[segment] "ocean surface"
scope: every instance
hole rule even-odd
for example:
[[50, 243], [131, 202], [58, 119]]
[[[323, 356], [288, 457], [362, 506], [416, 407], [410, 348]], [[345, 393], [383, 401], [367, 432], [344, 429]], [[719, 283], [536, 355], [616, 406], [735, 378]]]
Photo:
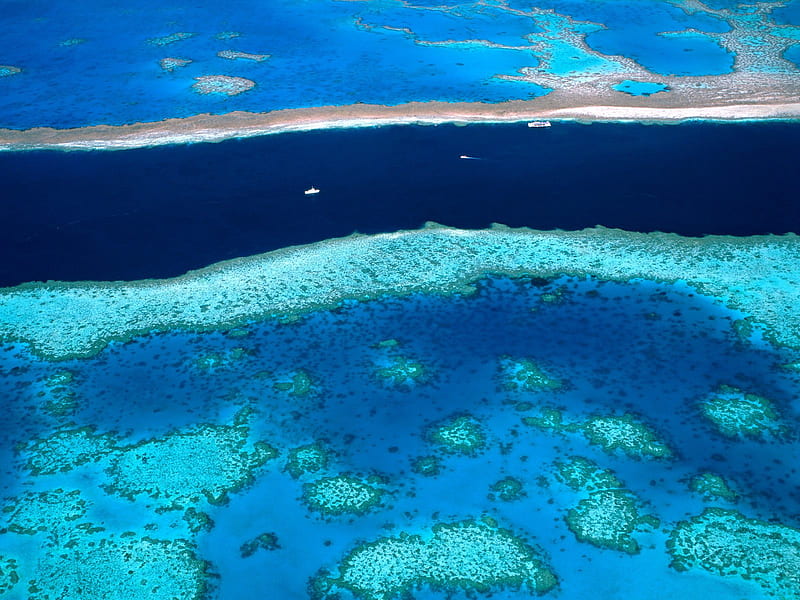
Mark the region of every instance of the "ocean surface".
[[[722, 125], [694, 123], [669, 126], [558, 123], [548, 129], [531, 129], [520, 125], [408, 126], [285, 134], [219, 143], [111, 152], [48, 152], [0, 153], [0, 178], [3, 182], [0, 254], [16, 258], [0, 263], [0, 286], [36, 280], [124, 280], [176, 276], [221, 260], [342, 236], [420, 228], [427, 220], [459, 228], [484, 228], [495, 222], [515, 227], [575, 230], [598, 225], [642, 232], [660, 231], [692, 236], [711, 234], [750, 235], [799, 231], [800, 209], [797, 202], [795, 149], [800, 145], [800, 125], [785, 123]], [[313, 185], [322, 190], [316, 197], [302, 194]]]
[[[4, 0], [0, 28], [0, 128], [25, 129], [38, 126], [68, 127], [153, 121], [205, 113], [220, 114], [237, 110], [262, 112], [276, 109], [366, 103], [392, 105], [413, 101], [468, 101], [493, 102], [540, 97], [550, 89], [528, 81], [508, 80], [529, 69], [570, 80], [616, 72], [626, 78], [613, 56], [629, 57], [652, 76], [701, 76], [731, 73], [736, 53], [716, 36], [734, 29], [747, 48], [760, 57], [759, 45], [790, 44], [785, 58], [795, 60], [800, 34], [800, 11], [796, 0], [772, 8], [764, 19], [752, 15], [765, 2], [741, 6], [733, 0], [710, 1], [705, 9], [659, 0], [614, 1], [578, 0], [539, 0], [534, 10], [529, 2], [431, 2], [307, 0], [240, 1], [223, 10], [215, 0], [200, 0], [189, 5], [159, 0], [128, 0], [112, 3], [90, 0], [67, 4], [42, 0]], [[222, 90], [202, 95], [194, 86], [198, 77], [242, 77], [256, 86], [231, 97]], [[776, 55], [754, 70], [791, 68]], [[690, 30], [690, 35], [665, 35]]]

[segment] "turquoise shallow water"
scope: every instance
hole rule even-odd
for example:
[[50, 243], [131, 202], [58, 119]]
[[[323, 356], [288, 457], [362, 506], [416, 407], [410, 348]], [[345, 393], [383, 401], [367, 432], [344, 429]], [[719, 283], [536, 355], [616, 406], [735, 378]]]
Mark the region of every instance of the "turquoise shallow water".
[[[141, 0], [110, 4], [92, 0], [77, 5], [37, 1], [4, 3], [0, 26], [0, 65], [17, 67], [21, 72], [0, 77], [0, 126], [21, 129], [43, 125], [61, 127], [153, 121], [196, 114], [367, 103], [391, 105], [413, 101], [477, 101], [490, 103], [543, 96], [549, 90], [534, 83], [502, 79], [529, 68], [569, 77], [606, 71], [614, 65], [597, 52], [630, 57], [657, 74], [711, 75], [731, 72], [733, 56], [705, 33], [674, 38], [661, 33], [691, 28], [709, 33], [729, 31], [730, 25], [718, 16], [705, 13], [690, 14], [663, 0], [622, 1], [570, 0], [541, 0], [534, 12], [527, 3], [402, 3], [391, 0], [352, 2], [324, 0], [257, 2], [246, 0], [222, 11], [214, 0], [205, 0], [190, 5]], [[241, 77], [255, 82], [255, 87], [237, 96], [199, 94], [191, 87], [199, 76]], [[774, 12], [775, 23], [796, 21], [797, 5], [791, 4]], [[220, 50], [270, 56], [261, 60], [218, 58]], [[166, 58], [190, 61], [167, 72], [158, 63]], [[752, 37], [765, 44], [765, 30], [753, 25]], [[579, 41], [584, 34], [587, 48]]]
[[652, 82], [644, 82], [629, 80], [624, 80], [614, 88], [634, 96], [648, 96], [657, 93], [669, 90], [668, 86], [662, 83]]
[[[798, 527], [797, 423], [800, 377], [780, 365], [797, 358], [752, 337], [737, 337], [731, 324], [741, 316], [692, 293], [688, 287], [638, 282], [625, 284], [563, 278], [556, 281], [500, 278], [481, 281], [474, 296], [445, 297], [424, 295], [347, 304], [336, 310], [313, 313], [293, 323], [264, 322], [223, 333], [168, 333], [113, 345], [93, 359], [52, 364], [33, 359], [23, 348], [6, 346], [0, 356], [0, 393], [8, 400], [0, 437], [2, 495], [12, 507], [29, 491], [76, 490], [90, 504], [79, 518], [65, 522], [54, 512], [38, 515], [43, 532], [14, 533], [15, 512], [5, 514], [0, 524], [13, 530], [0, 535], [0, 557], [14, 557], [21, 582], [6, 597], [23, 599], [28, 580], [48, 581], [44, 547], [53, 532], [83, 540], [125, 532], [160, 539], [185, 539], [196, 545], [197, 556], [210, 562], [212, 598], [308, 598], [307, 583], [322, 568], [335, 572], [343, 557], [362, 542], [402, 533], [423, 534], [434, 524], [490, 517], [534, 547], [558, 578], [558, 586], [545, 597], [575, 599], [601, 594], [603, 598], [767, 598], [759, 584], [695, 569], [682, 573], [670, 567], [665, 542], [675, 524], [712, 506], [737, 509], [747, 516]], [[219, 451], [174, 462], [166, 450], [152, 454], [151, 488], [126, 499], [119, 494], [147, 478], [146, 460], [136, 472], [136, 441], [167, 439], [172, 431], [190, 432], [199, 424], [231, 424], [248, 407], [250, 438], [269, 442], [280, 455], [250, 470], [253, 479], [221, 505], [185, 498], [179, 508], [155, 491], [185, 471], [190, 481], [203, 476]], [[645, 512], [660, 518], [660, 526], [632, 534], [642, 550], [635, 555], [578, 541], [564, 520], [582, 496], [559, 481], [553, 464], [577, 454], [614, 471]], [[619, 451], [605, 452], [578, 433], [552, 433], [523, 423], [546, 407], [562, 410], [565, 422], [628, 413], [647, 425], [673, 452], [672, 459], [632, 458]], [[701, 402], [723, 383], [769, 398], [788, 429], [780, 440], [725, 438], [700, 411]], [[92, 425], [96, 435], [114, 432], [118, 451], [87, 453], [83, 464], [59, 473], [34, 476], [25, 464], [37, 455], [29, 440]], [[366, 513], [324, 517], [303, 503], [303, 485], [345, 473], [385, 490], [381, 502]], [[485, 443], [472, 456], [449, 452], [431, 437], [432, 428], [464, 414], [483, 432]], [[316, 441], [329, 452], [329, 464], [296, 480], [285, 471], [289, 450]], [[561, 387], [510, 388], [502, 366], [524, 358], [536, 364]], [[739, 495], [738, 501], [708, 500], [688, 489], [689, 479], [702, 471], [722, 475]], [[382, 378], [380, 370], [402, 358], [421, 367], [422, 379], [402, 381]], [[521, 482], [524, 496], [507, 502], [492, 494], [489, 487], [506, 476]], [[277, 535], [277, 547], [242, 558], [241, 546], [262, 532]], [[191, 534], [183, 518], [187, 506], [205, 512], [216, 525]], [[413, 472], [412, 461], [421, 456], [436, 456], [442, 471], [434, 477]], [[44, 453], [55, 464], [69, 464], [70, 447]], [[110, 598], [163, 597], [135, 589]], [[302, 370], [311, 388], [287, 385]], [[90, 535], [78, 526], [85, 521], [106, 529]], [[418, 598], [444, 597], [425, 587], [413, 594]], [[517, 592], [496, 590], [494, 598], [518, 598]], [[60, 588], [52, 583], [47, 597], [55, 597]], [[111, 577], [126, 578], [107, 565]]]

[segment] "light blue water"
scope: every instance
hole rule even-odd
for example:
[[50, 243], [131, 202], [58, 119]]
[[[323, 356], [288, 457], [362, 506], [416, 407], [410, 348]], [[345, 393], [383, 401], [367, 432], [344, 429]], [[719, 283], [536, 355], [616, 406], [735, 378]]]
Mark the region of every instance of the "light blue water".
[[794, 45], [785, 52], [784, 57], [791, 61], [800, 68], [800, 45]]
[[[497, 78], [516, 75], [521, 69], [543, 67], [563, 76], [604, 70], [607, 60], [587, 53], [560, 35], [559, 28], [576, 29], [563, 18], [531, 13], [530, 3], [512, 2], [507, 6], [492, 3], [406, 4], [393, 0], [378, 0], [366, 3], [323, 0], [257, 2], [244, 0], [225, 12], [212, 0], [202, 0], [191, 5], [140, 0], [111, 4], [97, 0], [67, 3], [5, 1], [0, 26], [0, 64], [22, 68], [22, 73], [0, 78], [0, 127], [25, 128], [42, 125], [61, 127], [152, 121], [201, 113], [224, 113], [236, 110], [258, 111], [364, 102], [390, 105], [418, 100], [497, 102], [541, 96], [548, 90], [534, 84]], [[730, 26], [719, 18], [701, 13], [690, 15], [663, 1], [542, 0], [537, 7], [556, 10], [573, 19], [599, 24], [586, 26], [588, 46], [601, 53], [625, 55], [660, 74], [696, 75], [729, 73], [734, 58], [706, 36], [671, 38], [657, 34], [692, 27], [704, 32], [725, 31]], [[256, 81], [256, 88], [234, 97], [197, 94], [191, 87], [196, 77], [211, 75], [244, 77]], [[218, 58], [217, 52], [227, 50], [272, 55], [264, 62]], [[161, 47], [146, 41], [178, 33], [192, 33], [196, 35]], [[165, 73], [158, 64], [165, 58], [192, 60], [190, 64]], [[469, 40], [485, 42], [439, 46], [424, 43]], [[542, 38], [543, 29], [555, 21], [559, 23], [549, 39]], [[775, 14], [792, 20], [797, 4]], [[239, 38], [217, 39], [221, 32], [239, 32]], [[552, 56], [552, 66], [541, 63], [545, 56]]]
[[613, 87], [617, 90], [635, 96], [649, 96], [661, 92], [668, 91], [669, 87], [666, 84], [653, 82], [645, 82], [629, 80], [624, 80]]
[[[790, 424], [797, 421], [800, 379], [778, 366], [792, 357], [755, 340], [745, 343], [733, 336], [731, 322], [740, 316], [691, 293], [688, 288], [644, 283], [622, 284], [564, 279], [553, 282], [494, 279], [482, 282], [474, 297], [415, 296], [346, 305], [337, 311], [314, 313], [293, 324], [261, 323], [248, 326], [249, 335], [168, 333], [114, 345], [93, 359], [50, 366], [8, 346], [0, 355], [0, 392], [7, 401], [2, 429], [3, 495], [12, 496], [24, 489], [80, 488], [94, 504], [88, 517], [112, 531], [139, 530], [145, 522], [157, 524], [156, 538], [186, 537], [178, 512], [155, 513], [146, 496], [133, 503], [102, 492], [98, 486], [106, 480], [101, 463], [60, 475], [31, 477], [21, 468], [25, 453], [13, 457], [13, 445], [54, 431], [59, 421], [45, 415], [33, 382], [61, 367], [75, 371], [79, 410], [65, 420], [120, 433], [124, 440], [137, 441], [196, 424], [229, 422], [243, 405], [255, 410], [251, 425], [254, 436], [274, 444], [283, 455], [260, 471], [253, 484], [220, 507], [200, 505], [216, 521], [213, 529], [196, 537], [200, 556], [213, 564], [215, 597], [224, 600], [256, 597], [305, 598], [307, 581], [320, 567], [332, 568], [359, 542], [405, 531], [419, 533], [436, 522], [490, 515], [541, 549], [561, 581], [553, 597], [573, 600], [599, 594], [606, 598], [763, 598], [765, 592], [756, 584], [699, 572], [679, 573], [669, 568], [664, 534], [676, 521], [701, 512], [705, 502], [687, 491], [687, 477], [708, 469], [727, 477], [744, 496], [737, 508], [747, 515], [799, 526], [800, 500], [794, 491], [799, 443], [730, 442], [714, 432], [698, 411], [696, 401], [724, 382], [771, 397]], [[664, 530], [637, 536], [644, 550], [635, 557], [578, 542], [562, 520], [577, 496], [552, 478], [552, 462], [578, 453], [612, 469], [664, 524]], [[319, 440], [334, 453], [326, 473], [383, 474], [390, 494], [383, 506], [361, 517], [346, 516], [323, 520], [298, 501], [302, 484], [280, 470], [288, 449]], [[578, 435], [557, 436], [522, 425], [521, 418], [542, 406], [560, 407], [570, 420], [592, 415], [632, 412], [651, 425], [676, 453], [675, 461], [639, 461], [602, 452]], [[427, 426], [457, 413], [470, 413], [485, 427], [487, 450], [473, 458], [442, 454], [424, 437]], [[503, 355], [531, 358], [565, 382], [563, 391], [504, 392], [498, 379], [498, 360]], [[429, 380], [396, 390], [375, 379], [374, 367], [395, 351], [426, 366]], [[301, 367], [315, 380], [317, 394], [296, 398], [274, 389], [259, 373], [267, 369], [280, 380]], [[36, 536], [0, 535], [0, 555], [22, 555], [24, 568], [33, 569]], [[513, 503], [487, 499], [490, 485], [506, 475], [522, 480], [526, 497]], [[240, 545], [266, 530], [277, 533], [280, 549], [240, 558]], [[235, 347], [248, 350], [246, 357], [207, 373], [193, 366], [197, 358], [212, 353], [228, 355]], [[439, 453], [444, 469], [436, 478], [416, 475], [409, 468], [414, 457]], [[542, 302], [542, 294], [561, 290], [561, 303]], [[400, 341], [394, 350], [373, 346], [386, 338]], [[534, 404], [528, 413], [516, 409], [521, 400]], [[416, 598], [443, 597], [424, 589]], [[493, 597], [519, 597], [510, 590]]]
[[688, 15], [677, 7], [658, 0], [647, 0], [636, 3], [635, 8], [625, 2], [610, 2], [578, 0], [546, 0], [536, 5], [575, 16], [580, 19], [604, 24], [606, 28], [587, 35], [586, 41], [594, 49], [605, 54], [626, 56], [634, 59], [645, 67], [659, 74], [670, 75], [703, 75], [730, 72], [734, 58], [709, 38], [685, 39], [677, 40], [658, 36], [661, 32], [681, 30], [691, 28], [709, 32], [724, 32], [730, 29], [727, 23], [716, 17], [703, 14]]

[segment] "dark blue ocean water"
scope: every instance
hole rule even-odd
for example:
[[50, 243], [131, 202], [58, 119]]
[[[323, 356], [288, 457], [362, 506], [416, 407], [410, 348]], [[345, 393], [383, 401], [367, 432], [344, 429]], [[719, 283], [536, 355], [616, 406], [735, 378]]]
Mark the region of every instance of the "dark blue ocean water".
[[[129, 279], [172, 276], [221, 260], [358, 232], [371, 233], [419, 227], [428, 220], [464, 228], [483, 228], [493, 222], [544, 229], [577, 229], [599, 225], [637, 231], [663, 231], [695, 236], [711, 233], [741, 235], [800, 232], [800, 206], [797, 201], [796, 149], [800, 143], [800, 125], [790, 123], [658, 126], [597, 124], [589, 126], [557, 123], [550, 129], [528, 129], [524, 124], [504, 125], [409, 127], [321, 131], [206, 144], [113, 152], [37, 152], [0, 155], [0, 211], [0, 255], [16, 257], [0, 263], [0, 286], [32, 280]], [[314, 185], [323, 191], [316, 197], [305, 197], [302, 191]]]

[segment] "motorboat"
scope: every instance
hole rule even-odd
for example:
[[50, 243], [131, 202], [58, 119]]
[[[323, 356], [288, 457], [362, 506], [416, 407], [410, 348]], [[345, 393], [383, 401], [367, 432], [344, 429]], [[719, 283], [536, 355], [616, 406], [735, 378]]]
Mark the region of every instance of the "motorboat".
[[532, 121], [527, 123], [528, 128], [538, 128], [551, 127], [551, 122], [546, 120], [541, 120], [543, 121]]
[[312, 186], [312, 187], [304, 191], [305, 196], [306, 195], [313, 195], [317, 194], [321, 191], [320, 190]]

